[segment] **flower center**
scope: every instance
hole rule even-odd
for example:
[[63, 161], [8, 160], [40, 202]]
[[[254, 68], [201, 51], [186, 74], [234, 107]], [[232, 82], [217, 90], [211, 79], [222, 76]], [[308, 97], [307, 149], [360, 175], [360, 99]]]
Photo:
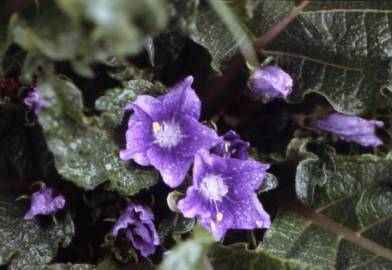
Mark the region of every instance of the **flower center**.
[[174, 122], [166, 122], [164, 120], [161, 124], [157, 122], [152, 122], [153, 135], [157, 144], [162, 147], [166, 148], [170, 148], [176, 146], [180, 141], [183, 136], [181, 132], [181, 130], [178, 124]]
[[222, 201], [222, 199], [228, 192], [228, 188], [225, 184], [221, 176], [217, 175], [206, 175], [202, 180], [200, 186], [200, 190], [204, 197], [209, 200], [218, 201]]

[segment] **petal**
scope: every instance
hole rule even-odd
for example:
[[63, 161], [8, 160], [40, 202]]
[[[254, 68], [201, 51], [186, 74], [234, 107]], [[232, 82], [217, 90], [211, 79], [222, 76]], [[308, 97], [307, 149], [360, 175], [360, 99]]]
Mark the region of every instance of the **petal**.
[[261, 185], [266, 174], [266, 170], [271, 166], [268, 164], [264, 164], [254, 160], [227, 159], [227, 171], [225, 175], [227, 177], [230, 188], [230, 192], [234, 192], [235, 197], [239, 197], [250, 192], [255, 190]]
[[154, 253], [155, 253], [156, 248], [155, 245], [152, 244], [148, 242], [143, 241], [143, 240], [139, 234], [135, 233], [135, 229], [138, 228], [140, 229], [143, 225], [139, 224], [137, 224], [137, 227], [132, 230], [131, 229], [127, 230], [126, 234], [127, 238], [131, 241], [134, 247], [139, 250], [142, 256], [146, 257]]
[[206, 175], [211, 174], [224, 174], [227, 169], [227, 161], [217, 155], [211, 154], [206, 150], [203, 149], [198, 151], [195, 157], [193, 169], [193, 183], [197, 188], [201, 181]]
[[166, 108], [162, 102], [158, 99], [151, 96], [145, 95], [140, 95], [133, 104], [138, 106], [142, 110], [154, 121], [161, 121], [167, 118], [168, 118], [168, 113], [166, 110]]
[[119, 230], [124, 229], [125, 229], [131, 224], [133, 224], [137, 222], [137, 220], [133, 218], [132, 212], [127, 209], [127, 210], [123, 212], [117, 220], [112, 230], [112, 235], [117, 237]]
[[134, 211], [139, 214], [139, 217], [141, 221], [152, 221], [154, 218], [154, 216], [150, 208], [140, 205], [136, 204], [132, 204], [127, 208], [132, 208], [133, 210]]
[[270, 217], [268, 213], [264, 210], [255, 193], [244, 196], [239, 200], [232, 204], [231, 209], [233, 217], [233, 224], [232, 228], [243, 229], [265, 228], [269, 228], [271, 224]]
[[120, 151], [120, 158], [123, 160], [128, 160], [132, 159], [137, 163], [143, 166], [147, 166], [150, 165], [150, 161], [147, 155], [147, 151], [153, 142], [153, 136], [151, 130], [151, 122], [136, 122], [127, 130], [126, 135], [126, 149]]
[[375, 147], [379, 146], [383, 144], [383, 141], [376, 136], [375, 134], [370, 134], [364, 135], [360, 134], [362, 135], [350, 136], [339, 136], [340, 139], [350, 142], [355, 142], [361, 145], [366, 147], [369, 146]]
[[199, 149], [209, 149], [223, 140], [218, 136], [214, 130], [200, 123], [197, 120], [185, 114], [179, 122], [179, 123], [184, 134], [184, 138], [181, 142], [176, 148], [176, 151], [183, 156], [193, 157]]
[[179, 186], [183, 181], [190, 167], [194, 157], [183, 157], [174, 152], [169, 149], [163, 149], [156, 145], [152, 145], [150, 149], [147, 152], [147, 157], [149, 158], [151, 165], [155, 167], [159, 171], [164, 182], [169, 186], [173, 188]]
[[177, 203], [177, 207], [185, 217], [192, 218], [196, 217], [201, 218], [207, 218], [211, 216], [210, 209], [208, 206], [208, 204], [199, 192], [193, 187], [189, 187], [186, 194], [186, 197], [182, 199]]
[[215, 209], [212, 210], [211, 217], [202, 219], [200, 219], [200, 224], [213, 234], [216, 240], [220, 240], [224, 235], [228, 229], [233, 228], [233, 216], [231, 213], [231, 205], [224, 205], [226, 206], [221, 206], [219, 210], [221, 213], [223, 218], [219, 221], [216, 220], [216, 214], [217, 214]]
[[124, 109], [125, 110], [133, 110], [133, 114], [130, 116], [128, 124], [128, 127], [130, 127], [135, 123], [140, 121], [143, 122], [150, 122], [150, 124], [153, 120], [144, 110], [137, 105], [130, 103], [132, 104], [128, 104]]
[[160, 97], [162, 101], [169, 110], [177, 114], [186, 114], [198, 120], [200, 116], [201, 107], [201, 103], [199, 98], [195, 92], [191, 85], [193, 81], [193, 76], [188, 76], [182, 81], [172, 87], [170, 91], [166, 94]]

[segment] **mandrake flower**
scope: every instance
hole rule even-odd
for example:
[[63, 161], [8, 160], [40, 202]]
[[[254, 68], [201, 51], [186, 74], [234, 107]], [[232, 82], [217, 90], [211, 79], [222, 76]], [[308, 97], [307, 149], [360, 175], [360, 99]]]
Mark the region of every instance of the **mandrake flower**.
[[130, 240], [135, 248], [140, 251], [141, 255], [145, 257], [155, 253], [156, 246], [160, 244], [159, 238], [154, 224], [153, 222], [154, 218], [153, 214], [150, 208], [135, 204], [130, 204], [127, 208], [121, 215], [116, 222], [112, 231], [113, 236], [117, 237], [120, 230], [125, 230], [126, 237]]
[[25, 220], [29, 220], [33, 219], [37, 215], [48, 215], [53, 213], [65, 207], [65, 199], [63, 195], [54, 196], [52, 188], [43, 187], [40, 191], [33, 193], [31, 197], [31, 206], [29, 210], [24, 217]]
[[315, 124], [316, 127], [322, 130], [331, 132], [336, 134], [339, 138], [348, 142], [355, 142], [363, 146], [369, 146], [376, 147], [383, 144], [382, 140], [377, 137], [375, 133], [376, 127], [383, 127], [384, 125], [383, 121], [367, 120], [357, 116], [353, 116], [336, 113], [331, 113], [322, 119], [317, 121]]
[[32, 89], [28, 94], [28, 95], [24, 100], [25, 105], [32, 111], [37, 114], [38, 113], [44, 108], [46, 108], [50, 106], [50, 103], [46, 100], [45, 100], [41, 97], [36, 89], [37, 88], [32, 88]]
[[249, 142], [243, 141], [240, 137], [235, 131], [231, 130], [221, 137], [223, 141], [211, 149], [211, 152], [217, 155], [221, 156], [225, 158], [234, 158], [241, 159], [245, 160], [248, 159], [248, 154]]
[[257, 97], [264, 97], [268, 99], [279, 98], [285, 98], [292, 92], [293, 82], [292, 77], [279, 67], [271, 65], [263, 68], [257, 69], [254, 73], [251, 80], [251, 92]]
[[178, 207], [185, 217], [191, 218], [196, 217], [204, 228], [213, 233], [216, 239], [220, 240], [228, 229], [242, 229], [269, 228], [270, 224], [270, 216], [264, 210], [256, 195], [255, 191], [262, 183], [269, 165], [260, 163], [253, 160], [227, 159], [211, 154], [204, 150], [200, 150], [195, 157], [193, 172], [193, 185], [187, 189], [186, 197], [178, 202]]
[[208, 149], [222, 141], [214, 130], [203, 125], [198, 122], [200, 115], [201, 105], [200, 101], [195, 92], [191, 87], [193, 81], [193, 77], [189, 76], [179, 83], [172, 87], [168, 93], [162, 96], [156, 98], [151, 96], [143, 95], [139, 96], [136, 101], [126, 106], [126, 110], [133, 110], [133, 114], [130, 118], [128, 124], [128, 129], [126, 133], [126, 148], [120, 152], [120, 158], [124, 160], [133, 160], [137, 163], [143, 166], [152, 165], [159, 171], [165, 183], [171, 187], [176, 187], [182, 183], [197, 151], [201, 149]]

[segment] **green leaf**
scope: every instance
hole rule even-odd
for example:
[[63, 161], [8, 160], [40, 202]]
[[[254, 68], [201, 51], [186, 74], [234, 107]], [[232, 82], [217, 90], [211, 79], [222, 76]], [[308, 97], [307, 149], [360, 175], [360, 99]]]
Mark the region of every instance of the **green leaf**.
[[237, 17], [242, 27], [243, 31], [234, 33], [243, 38], [236, 38], [219, 16], [215, 12], [208, 3], [200, 3], [196, 18], [196, 30], [192, 32], [190, 36], [195, 42], [200, 44], [208, 50], [212, 58], [211, 66], [218, 72], [232, 60], [233, 56], [239, 53], [239, 47], [244, 41], [245, 36], [251, 39], [259, 36], [270, 28], [291, 11], [294, 6], [292, 1], [257, 1], [251, 0], [245, 1], [225, 1]]
[[[34, 266], [34, 270], [95, 270], [97, 269], [96, 266], [88, 264], [50, 264], [48, 265]], [[26, 270], [30, 269], [28, 268], [26, 268]]]
[[168, 0], [168, 10], [169, 20], [167, 28], [169, 32], [178, 32], [182, 34], [190, 34], [196, 30], [196, 25], [195, 23], [198, 12], [198, 8], [201, 0], [190, 0], [186, 1], [178, 0]]
[[274, 189], [278, 186], [278, 180], [275, 175], [268, 173], [267, 173], [264, 179], [262, 184], [256, 192], [257, 194], [270, 191]]
[[[38, 81], [37, 86], [42, 97], [50, 102], [51, 106], [45, 109], [39, 113], [38, 118], [39, 122], [43, 128], [45, 137], [49, 148], [54, 155], [55, 165], [58, 171], [64, 178], [85, 189], [92, 189], [108, 180], [110, 181], [110, 188], [115, 190], [122, 194], [129, 195], [135, 194], [143, 188], [147, 188], [155, 184], [158, 179], [158, 175], [155, 171], [139, 167], [132, 164], [127, 164], [119, 159], [119, 147], [115, 144], [113, 139], [108, 131], [100, 128], [97, 123], [102, 122], [98, 119], [84, 116], [81, 92], [70, 82], [51, 75], [41, 76]], [[118, 111], [115, 117], [120, 118], [120, 111]]]
[[168, 245], [176, 238], [180, 237], [181, 234], [183, 234], [187, 233], [191, 231], [195, 224], [195, 219], [186, 218], [181, 215], [182, 214], [177, 213], [170, 219], [164, 219], [159, 225], [158, 229], [158, 233], [160, 240], [160, 244], [162, 247], [166, 247]]
[[[392, 3], [385, 1], [372, 2], [368, 1], [347, 1], [343, 3], [337, 1], [329, 2], [311, 1], [304, 11], [276, 38], [262, 52], [264, 56], [271, 56], [275, 58], [275, 62], [290, 74], [295, 81], [294, 90], [287, 100], [295, 103], [301, 101], [306, 94], [313, 93], [323, 95], [337, 111], [350, 114], [359, 114], [375, 108], [384, 107], [391, 102], [391, 97], [383, 95], [382, 90], [391, 88], [390, 79], [391, 33], [389, 23], [391, 19]], [[238, 46], [241, 39], [236, 39], [208, 4], [201, 4], [197, 13], [196, 26], [197, 30], [192, 32], [191, 38], [208, 50], [212, 58], [212, 67], [219, 72], [238, 52]], [[289, 14], [294, 7], [294, 1], [259, 1], [250, 0], [242, 1], [227, 2], [238, 17], [245, 33], [251, 38], [259, 37]]]
[[72, 0], [68, 1], [59, 0], [55, 1], [39, 1], [39, 4], [30, 8], [13, 19], [10, 25], [10, 30], [15, 41], [27, 51], [41, 53], [55, 60], [70, 60], [86, 74], [86, 64], [96, 60], [106, 59], [111, 56], [124, 56], [137, 53], [141, 50], [147, 37], [165, 25], [166, 21], [166, 12], [162, 1], [149, 1], [145, 0], [137, 1], [118, 0], [110, 1], [101, 1], [97, 0], [91, 1]]
[[58, 220], [56, 223], [50, 222], [44, 224], [35, 219], [31, 221], [25, 221], [23, 217], [27, 210], [25, 206], [21, 201], [17, 201], [18, 194], [8, 191], [0, 190], [0, 257], [0, 265], [10, 264], [9, 269], [20, 269], [24, 267], [31, 270], [33, 265], [44, 264], [49, 262], [56, 256], [59, 245], [66, 247], [70, 242], [74, 234], [74, 226], [70, 216], [66, 214], [64, 220]]
[[[296, 259], [328, 268], [345, 269], [357, 268], [370, 269], [384, 269], [392, 267], [392, 244], [390, 235], [392, 222], [391, 216], [392, 210], [390, 202], [392, 198], [392, 193], [390, 185], [392, 177], [392, 160], [384, 159], [369, 155], [352, 157], [335, 156], [335, 169], [324, 168], [327, 176], [324, 184], [320, 184], [314, 191], [314, 200], [311, 205], [316, 213], [306, 213], [302, 216], [287, 210], [280, 210], [271, 227], [265, 235], [263, 248], [267, 251], [276, 256]], [[302, 170], [309, 170], [305, 175], [309, 180], [309, 185], [313, 185], [309, 179], [319, 177], [323, 168], [316, 169], [306, 159], [297, 170], [297, 179]], [[337, 223], [336, 225], [324, 219], [325, 217]], [[300, 209], [298, 213], [305, 211]]]
[[124, 82], [122, 87], [111, 89], [106, 92], [104, 96], [103, 96], [96, 100], [95, 106], [97, 110], [102, 111], [102, 113], [100, 117], [101, 123], [105, 128], [113, 128], [120, 124], [124, 113], [124, 108], [127, 104], [136, 100], [137, 96], [143, 94], [156, 96], [162, 94], [166, 92], [166, 88], [162, 85], [158, 84], [154, 84], [150, 82], [143, 80], [133, 80], [126, 82]]
[[218, 270], [224, 269], [237, 270], [260, 269], [287, 270], [302, 269], [300, 270], [313, 269], [320, 269], [312, 266], [293, 260], [279, 258], [272, 256], [262, 250], [252, 251], [248, 250], [244, 244], [238, 244], [230, 246], [223, 246], [218, 243], [214, 243], [212, 236], [200, 228], [196, 228], [193, 238], [190, 239], [177, 245], [164, 260], [159, 269], [164, 270], [168, 269], [197, 270], [213, 269]]
[[287, 71], [293, 76], [295, 84], [294, 91], [289, 97], [290, 102], [299, 102], [304, 95], [313, 92], [317, 93], [325, 97], [337, 111], [352, 114], [359, 114], [373, 108], [383, 107], [390, 102], [390, 98], [383, 96], [380, 90], [387, 85], [390, 74], [389, 70], [389, 61], [391, 53], [391, 30], [388, 22], [391, 18], [392, 3], [380, 1], [376, 3], [355, 1], [351, 1], [344, 4], [337, 2], [325, 4], [314, 0], [307, 7], [285, 30], [281, 35], [272, 42], [262, 53], [275, 57], [277, 64]]
[[275, 270], [313, 270], [320, 269], [316, 266], [293, 260], [279, 258], [262, 251], [254, 251], [248, 250], [244, 244], [237, 244], [229, 246], [223, 246], [215, 244], [209, 253], [209, 258], [215, 270], [223, 270], [227, 269], [234, 270], [248, 270], [252, 269]]
[[199, 228], [194, 229], [194, 236], [193, 238], [179, 244], [175, 248], [171, 250], [169, 255], [165, 258], [159, 268], [161, 270], [170, 270], [174, 269], [189, 270], [203, 270], [208, 269], [209, 263], [206, 254], [208, 251], [209, 246], [214, 242], [213, 237], [206, 231]]
[[132, 79], [141, 79], [151, 81], [153, 77], [153, 70], [150, 68], [140, 68], [136, 66], [136, 65], [125, 58], [113, 57], [103, 62], [109, 68], [108, 73], [109, 76], [119, 81], [128, 81]]
[[234, 55], [238, 53], [238, 43], [226, 26], [207, 2], [200, 4], [196, 20], [196, 26], [197, 30], [192, 33], [191, 37], [195, 42], [200, 44], [208, 50], [212, 58], [211, 66], [217, 71], [220, 72], [222, 66], [227, 65]]

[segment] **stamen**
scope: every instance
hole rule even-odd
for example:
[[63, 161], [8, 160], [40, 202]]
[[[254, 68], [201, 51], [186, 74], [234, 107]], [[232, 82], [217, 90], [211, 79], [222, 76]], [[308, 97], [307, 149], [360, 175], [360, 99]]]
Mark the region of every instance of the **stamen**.
[[158, 130], [160, 128], [160, 124], [158, 122], [154, 121], [152, 124], [152, 127], [154, 131]]
[[216, 215], [216, 218], [219, 223], [223, 218], [223, 214], [220, 212], [219, 211]]
[[179, 124], [173, 121], [168, 122], [164, 121], [160, 123], [156, 121], [155, 120], [152, 124], [153, 134], [156, 143], [161, 147], [166, 148], [170, 148], [176, 146], [182, 139], [184, 137], [180, 128]]

